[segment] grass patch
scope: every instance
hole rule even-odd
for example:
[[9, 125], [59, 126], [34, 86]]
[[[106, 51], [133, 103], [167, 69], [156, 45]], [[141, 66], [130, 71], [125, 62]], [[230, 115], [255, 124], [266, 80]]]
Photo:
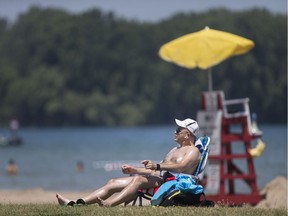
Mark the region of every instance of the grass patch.
[[253, 216], [273, 216], [280, 216], [287, 215], [287, 209], [262, 209], [250, 207], [220, 207], [208, 208], [186, 207], [153, 207], [147, 206], [143, 207], [119, 206], [110, 208], [100, 207], [96, 205], [85, 206], [77, 207], [65, 207], [53, 204], [8, 204], [0, 204], [0, 215], [2, 216], [11, 215], [15, 216], [19, 215], [24, 216], [46, 216], [50, 215], [57, 216], [67, 215], [72, 216], [85, 216], [89, 215], [110, 216], [134, 216], [138, 215], [145, 216], [162, 216], [160, 215], [179, 216], [197, 215], [206, 216], [206, 215], [213, 216], [234, 216], [238, 215]]

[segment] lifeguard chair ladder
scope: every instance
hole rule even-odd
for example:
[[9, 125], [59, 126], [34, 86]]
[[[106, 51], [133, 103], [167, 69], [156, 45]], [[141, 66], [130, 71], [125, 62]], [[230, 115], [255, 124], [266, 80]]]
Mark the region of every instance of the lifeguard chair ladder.
[[[230, 205], [240, 205], [246, 203], [253, 205], [256, 205], [261, 199], [257, 188], [256, 175], [254, 167], [253, 159], [248, 151], [251, 147], [251, 142], [255, 139], [261, 137], [262, 133], [260, 132], [252, 132], [249, 107], [249, 98], [230, 100], [225, 100], [224, 93], [221, 91], [212, 91], [210, 92], [203, 92], [201, 98], [201, 110], [198, 112], [197, 117], [199, 124], [203, 130], [201, 131], [202, 135], [207, 135], [211, 137], [209, 160], [206, 175], [206, 179], [204, 184], [207, 198], [217, 202], [218, 201]], [[248, 185], [249, 193], [237, 193], [235, 189], [236, 180], [241, 180]], [[244, 153], [232, 153], [232, 145], [241, 145], [241, 142], [244, 146]], [[235, 160], [243, 160], [247, 162], [247, 170], [242, 172], [241, 168], [235, 163]], [[237, 106], [238, 109], [240, 104], [242, 110], [231, 113], [231, 109], [229, 107]], [[232, 126], [239, 126], [242, 131], [232, 132]]]

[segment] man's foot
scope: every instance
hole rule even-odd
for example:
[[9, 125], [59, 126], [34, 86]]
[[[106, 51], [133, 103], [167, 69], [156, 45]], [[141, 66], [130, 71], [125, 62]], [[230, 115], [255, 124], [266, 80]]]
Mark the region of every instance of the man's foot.
[[93, 202], [97, 203], [99, 206], [108, 206], [106, 201], [96, 196], [93, 198]]
[[109, 207], [112, 205], [110, 203], [105, 200], [102, 199], [98, 197], [95, 199], [98, 199], [98, 202], [96, 202], [100, 205], [98, 206]]
[[73, 201], [71, 201], [57, 193], [56, 196], [57, 199], [59, 204], [62, 205], [67, 205], [72, 206], [76, 203]]

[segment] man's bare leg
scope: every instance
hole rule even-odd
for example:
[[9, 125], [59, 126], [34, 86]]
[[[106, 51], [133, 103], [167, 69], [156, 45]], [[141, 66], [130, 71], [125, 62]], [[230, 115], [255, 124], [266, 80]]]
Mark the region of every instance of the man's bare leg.
[[[138, 189], [140, 188], [142, 189], [155, 187], [161, 183], [161, 178], [153, 176], [145, 177], [147, 176], [131, 176], [133, 177], [128, 177], [112, 179], [108, 181], [106, 185], [93, 192], [83, 199], [86, 204], [92, 204], [97, 203], [101, 206], [115, 206], [124, 202], [128, 203], [136, 198]], [[56, 196], [60, 205], [65, 205], [71, 201], [57, 193]], [[111, 195], [118, 192], [121, 192], [111, 199], [110, 197]]]
[[139, 188], [144, 189], [148, 189], [159, 185], [162, 183], [162, 179], [160, 177], [152, 176], [147, 177], [145, 176], [134, 176], [132, 181], [128, 184], [126, 186], [121, 192], [114, 197], [104, 200], [100, 198], [100, 199], [97, 200], [100, 201], [99, 205], [108, 206], [114, 206], [118, 205], [122, 203], [128, 203], [130, 202], [137, 197], [137, 192]]
[[[109, 197], [114, 193], [119, 192], [129, 184], [133, 178], [134, 177], [125, 177], [123, 178], [118, 178], [109, 180], [104, 186], [93, 192], [91, 194], [84, 198], [83, 199], [86, 204], [92, 204], [97, 203], [102, 206], [102, 202], [104, 198], [105, 199]], [[67, 205], [71, 200], [68, 199], [61, 195], [57, 193], [56, 196], [59, 204], [62, 205]]]
[[66, 205], [71, 201], [61, 195], [57, 193], [56, 196], [59, 204], [62, 205]]
[[84, 200], [86, 204], [90, 204], [97, 203], [100, 205], [102, 205], [103, 200], [107, 199], [109, 197], [113, 194], [119, 192], [129, 185], [133, 178], [134, 177], [124, 177], [122, 178], [118, 178], [109, 180], [104, 186], [100, 188], [93, 192], [83, 199]]

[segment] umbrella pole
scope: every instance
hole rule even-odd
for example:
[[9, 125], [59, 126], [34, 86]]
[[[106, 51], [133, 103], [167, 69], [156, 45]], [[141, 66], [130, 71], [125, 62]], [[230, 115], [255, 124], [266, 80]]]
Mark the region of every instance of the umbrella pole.
[[213, 90], [212, 75], [212, 70], [210, 67], [208, 70], [208, 90], [211, 91]]

